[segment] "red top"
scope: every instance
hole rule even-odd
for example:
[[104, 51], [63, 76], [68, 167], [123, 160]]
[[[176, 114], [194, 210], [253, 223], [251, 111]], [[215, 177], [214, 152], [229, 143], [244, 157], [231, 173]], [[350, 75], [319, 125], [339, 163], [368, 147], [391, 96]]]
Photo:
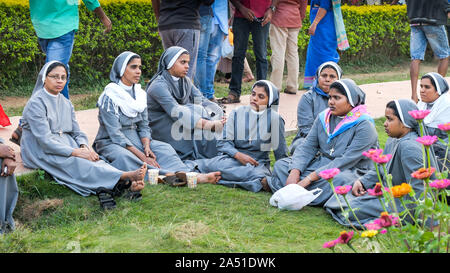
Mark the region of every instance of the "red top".
[[[251, 9], [257, 18], [259, 18], [264, 17], [264, 15], [267, 10], [271, 5], [271, 0], [240, 0], [240, 3], [247, 8]], [[233, 16], [243, 18], [244, 16], [240, 13], [239, 9], [236, 8], [235, 15]]]
[[280, 0], [277, 5], [276, 10], [272, 18], [271, 23], [272, 24], [278, 27], [297, 28], [302, 28], [302, 21], [305, 17], [307, 2], [307, 0]]

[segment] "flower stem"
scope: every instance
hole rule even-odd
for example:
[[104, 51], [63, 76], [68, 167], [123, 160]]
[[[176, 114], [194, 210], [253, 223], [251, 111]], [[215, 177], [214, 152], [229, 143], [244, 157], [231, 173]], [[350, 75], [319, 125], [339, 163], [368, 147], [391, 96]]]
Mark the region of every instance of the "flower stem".
[[[334, 185], [331, 178], [328, 181], [332, 189], [334, 195], [338, 202], [340, 207], [343, 214], [344, 215], [345, 215], [345, 211], [344, 210], [341, 202], [338, 195], [336, 194]], [[345, 217], [346, 219], [349, 223], [352, 228], [359, 234], [360, 234], [359, 230], [357, 230], [351, 222], [348, 217]]]
[[408, 214], [414, 222], [415, 225], [417, 225], [417, 223], [415, 219], [408, 208], [407, 207], [405, 203], [404, 202], [403, 197], [400, 197], [401, 204], [402, 204]]
[[343, 197], [348, 207], [357, 221], [359, 225], [360, 225], [362, 229], [366, 229], [360, 222], [354, 211], [350, 205], [346, 197], [346, 195], [343, 195]]

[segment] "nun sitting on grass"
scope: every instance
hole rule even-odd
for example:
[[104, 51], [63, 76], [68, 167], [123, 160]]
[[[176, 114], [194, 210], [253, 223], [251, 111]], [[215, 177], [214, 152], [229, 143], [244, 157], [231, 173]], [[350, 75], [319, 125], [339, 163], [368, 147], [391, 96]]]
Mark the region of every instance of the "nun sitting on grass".
[[270, 177], [270, 161], [269, 154], [273, 149], [276, 160], [289, 156], [288, 155], [284, 132], [284, 120], [278, 113], [279, 92], [272, 82], [264, 80], [260, 80], [253, 85], [250, 100], [250, 105], [246, 106], [242, 106], [232, 111], [225, 125], [223, 133], [223, 138], [217, 141], [217, 147], [221, 155], [215, 157], [211, 159], [204, 159], [196, 160], [198, 167], [202, 172], [217, 171], [221, 172], [221, 178], [218, 183], [225, 186], [242, 188], [253, 192], [257, 192], [261, 190], [270, 191], [268, 186], [266, 177]]
[[114, 191], [130, 190], [134, 192], [142, 190], [144, 186], [144, 179], [148, 166], [144, 164], [131, 171], [122, 171], [101, 160], [96, 152], [89, 148], [87, 136], [80, 130], [72, 103], [60, 93], [64, 87], [67, 80], [67, 68], [63, 63], [56, 61], [45, 63], [39, 74], [33, 94], [23, 110], [23, 134], [21, 140], [21, 156], [26, 167], [35, 169], [40, 168], [50, 174], [56, 182], [69, 188], [83, 196], [87, 196], [91, 194], [98, 194], [101, 206], [105, 208], [115, 208]]
[[[98, 117], [100, 126], [93, 146], [96, 152], [113, 166], [121, 170], [133, 170], [146, 163], [149, 169], [159, 168], [159, 173], [165, 175], [169, 173], [193, 171], [193, 168], [188, 166], [183, 163], [171, 145], [157, 140], [153, 140], [148, 122], [147, 101], [147, 95], [139, 83], [141, 75], [142, 60], [140, 56], [132, 52], [127, 51], [120, 54], [114, 61], [110, 74], [110, 82], [98, 99], [99, 112]], [[198, 183], [216, 183], [220, 174], [216, 173], [198, 174]]]
[[191, 79], [186, 76], [189, 69], [189, 64], [190, 56], [188, 51], [182, 47], [174, 46], [165, 50], [160, 59], [157, 72], [150, 81], [146, 89], [147, 95], [148, 117], [153, 139], [165, 142], [171, 145], [179, 155], [182, 160], [192, 160], [206, 158], [211, 158], [217, 155], [216, 140], [216, 133], [220, 133], [226, 120], [223, 114], [223, 110], [216, 104], [205, 98], [202, 94], [192, 83]]
[[0, 138], [0, 164], [1, 168], [0, 173], [0, 235], [15, 230], [15, 223], [13, 217], [13, 212], [15, 208], [18, 197], [19, 191], [14, 173], [16, 167], [14, 150], [5, 144], [4, 143], [3, 139]]
[[369, 116], [365, 102], [365, 93], [350, 79], [343, 79], [333, 83], [330, 87], [328, 105], [330, 106], [319, 114], [303, 144], [297, 147], [292, 157], [279, 160], [275, 163], [272, 178], [268, 181], [273, 193], [287, 185], [295, 183], [309, 190], [319, 188], [324, 191], [309, 205], [316, 206], [321, 206], [334, 194], [327, 180], [320, 178], [319, 173], [328, 169], [337, 168], [341, 170], [341, 176], [348, 172], [355, 172], [361, 175], [374, 168], [372, 162], [361, 154], [365, 151], [378, 146], [378, 138], [373, 119]]

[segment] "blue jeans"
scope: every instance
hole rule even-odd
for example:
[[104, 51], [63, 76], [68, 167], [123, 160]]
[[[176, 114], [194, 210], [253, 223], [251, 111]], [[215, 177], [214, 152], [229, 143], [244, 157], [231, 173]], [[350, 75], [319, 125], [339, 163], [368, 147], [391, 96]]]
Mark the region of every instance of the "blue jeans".
[[212, 16], [207, 15], [200, 18], [201, 24], [201, 28], [197, 60], [196, 76], [195, 74], [194, 82], [197, 87], [203, 94], [206, 98], [211, 99], [214, 95], [214, 78], [217, 66], [221, 56], [221, 46], [225, 35], [217, 24], [214, 24]]
[[69, 61], [71, 57], [74, 41], [75, 30], [56, 38], [50, 39], [46, 39], [38, 38], [38, 41], [43, 51], [46, 55], [46, 59], [45, 62], [54, 61], [54, 60], [59, 61], [67, 65], [68, 71], [68, 79], [66, 84], [64, 88], [61, 92], [65, 97], [69, 99], [69, 90], [68, 88], [70, 72], [69, 69]]
[[428, 41], [433, 51], [435, 56], [440, 59], [446, 59], [450, 54], [450, 50], [447, 35], [446, 29], [444, 25], [435, 26], [429, 25], [422, 26], [411, 26], [410, 47], [410, 54], [412, 59], [424, 60], [425, 53], [427, 45]]
[[268, 70], [267, 51], [267, 43], [269, 32], [270, 22], [264, 26], [261, 26], [261, 23], [255, 21], [251, 22], [244, 18], [237, 18], [235, 17], [233, 22], [234, 38], [233, 42], [234, 44], [234, 51], [232, 61], [232, 74], [229, 87], [230, 91], [230, 94], [240, 97], [244, 63], [244, 59], [246, 54], [250, 32], [252, 35], [253, 49], [256, 59], [256, 79], [261, 80], [266, 79]]

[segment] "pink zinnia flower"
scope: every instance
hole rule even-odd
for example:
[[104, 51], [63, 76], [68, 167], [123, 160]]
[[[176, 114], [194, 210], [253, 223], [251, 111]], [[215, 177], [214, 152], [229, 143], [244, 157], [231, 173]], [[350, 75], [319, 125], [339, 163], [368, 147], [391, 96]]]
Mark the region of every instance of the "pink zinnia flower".
[[371, 149], [369, 150], [362, 153], [362, 154], [370, 159], [371, 159], [375, 156], [378, 156], [382, 154], [383, 150], [381, 149]]
[[343, 231], [339, 234], [341, 235], [336, 239], [338, 243], [343, 244], [348, 244], [352, 238], [354, 234], [354, 232], [353, 231], [347, 232], [348, 231]]
[[383, 155], [382, 153], [382, 155], [374, 156], [372, 158], [373, 161], [379, 164], [386, 164], [392, 157], [392, 155], [390, 154]]
[[448, 179], [442, 179], [440, 180], [435, 180], [429, 184], [429, 186], [438, 189], [444, 189], [450, 186], [450, 180]]
[[433, 144], [438, 140], [438, 137], [434, 135], [435, 136], [431, 136], [425, 135], [427, 136], [419, 137], [415, 140], [427, 147], [432, 145]]
[[369, 195], [374, 196], [382, 196], [383, 194], [381, 183], [376, 183], [375, 187], [372, 189], [368, 189], [367, 191]]
[[333, 248], [338, 244], [338, 240], [334, 240], [332, 241], [326, 242], [323, 244], [323, 248]]
[[449, 122], [442, 124], [438, 124], [438, 128], [443, 131], [449, 132], [450, 130], [450, 122]]
[[408, 111], [408, 112], [414, 119], [418, 120], [422, 120], [432, 111], [428, 110], [416, 110], [412, 111]]
[[382, 227], [389, 227], [397, 225], [399, 222], [398, 223], [399, 218], [388, 214], [387, 212], [382, 212], [380, 216], [381, 217], [377, 219], [372, 222]]
[[344, 186], [338, 186], [335, 188], [335, 192], [338, 194], [343, 195], [347, 194], [352, 188], [352, 186], [351, 185], [348, 185]]
[[320, 172], [319, 175], [322, 178], [326, 180], [332, 179], [335, 176], [340, 173], [340, 170], [337, 168], [331, 168], [333, 169], [328, 169]]
[[387, 229], [381, 229], [383, 230], [379, 231], [380, 234], [384, 234], [387, 233]]
[[414, 178], [423, 180], [431, 177], [435, 171], [435, 168], [431, 167], [427, 168], [421, 168], [415, 172], [414, 172], [410, 175]]
[[377, 225], [379, 224], [371, 223], [367, 223], [363, 225], [369, 230], [377, 230], [381, 229], [381, 226]]

